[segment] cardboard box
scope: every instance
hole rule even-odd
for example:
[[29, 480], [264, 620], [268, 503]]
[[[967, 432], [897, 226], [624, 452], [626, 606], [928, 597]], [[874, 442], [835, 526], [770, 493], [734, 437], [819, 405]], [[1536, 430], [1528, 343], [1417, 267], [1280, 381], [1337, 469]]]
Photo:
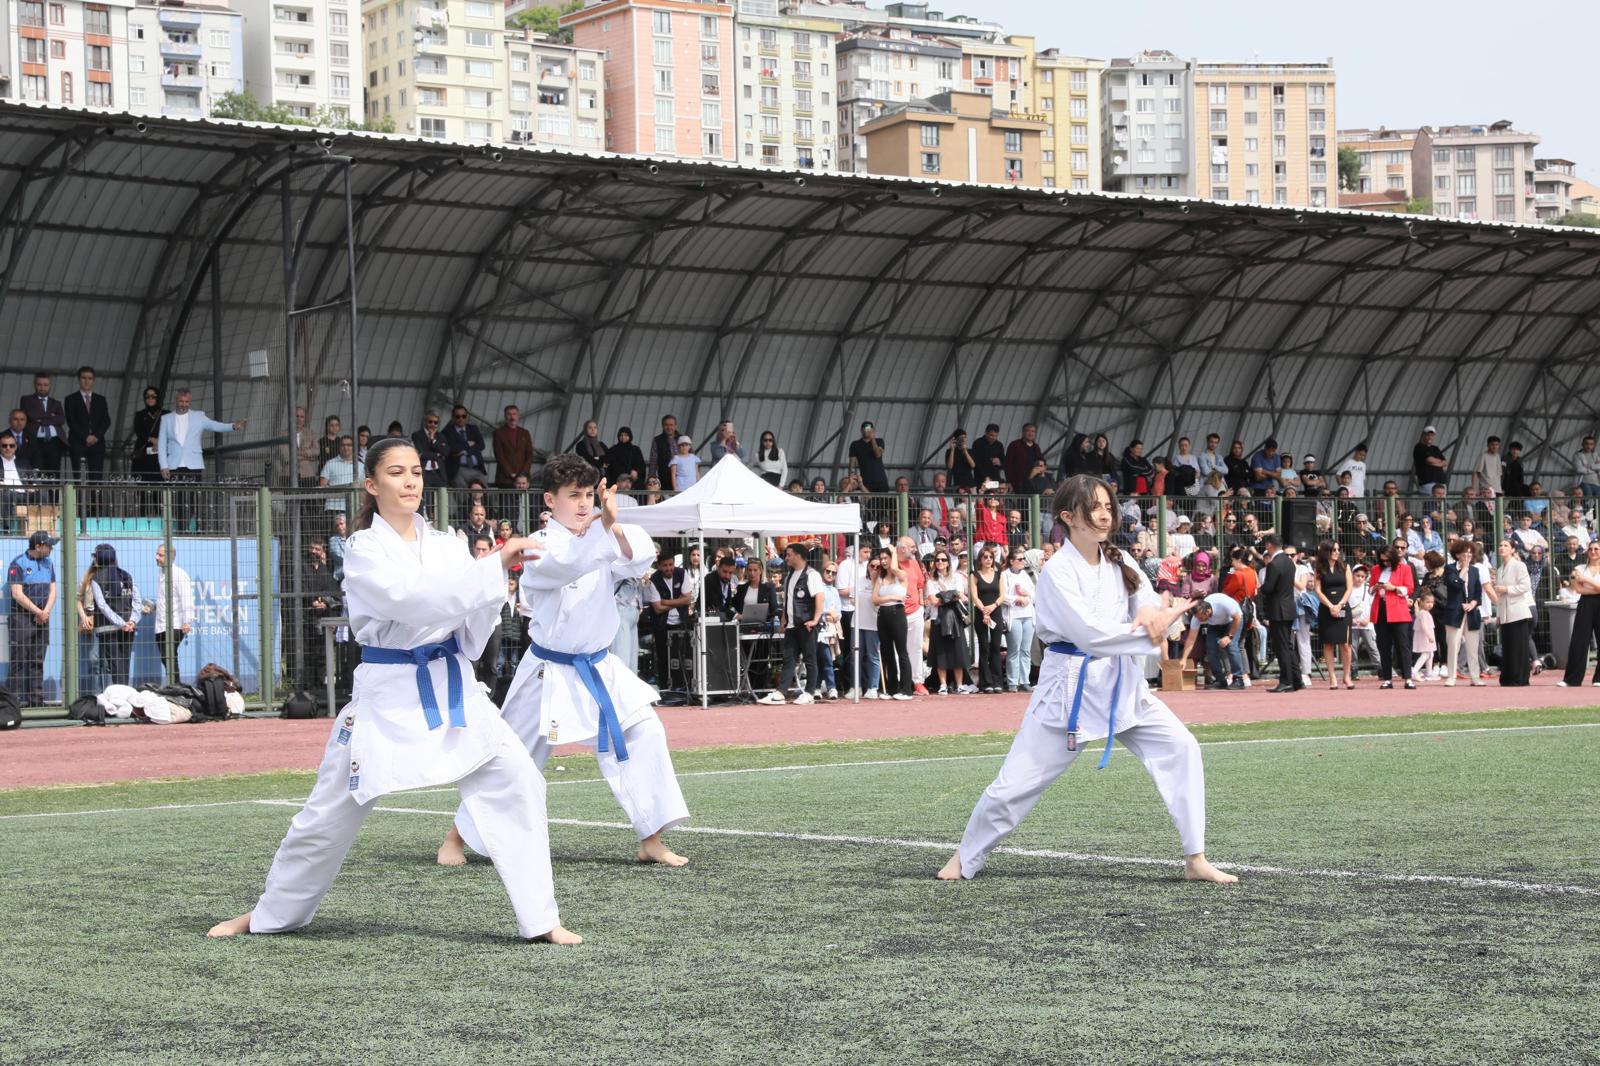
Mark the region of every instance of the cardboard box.
[[1192, 661], [1172, 660], [1164, 660], [1160, 662], [1161, 692], [1192, 691], [1196, 689], [1197, 675]]

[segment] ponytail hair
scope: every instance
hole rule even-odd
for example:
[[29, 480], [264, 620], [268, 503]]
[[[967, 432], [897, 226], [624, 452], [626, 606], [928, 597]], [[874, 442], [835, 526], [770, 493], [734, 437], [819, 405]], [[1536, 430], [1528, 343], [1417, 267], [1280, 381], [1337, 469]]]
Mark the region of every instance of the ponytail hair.
[[[384, 456], [397, 449], [402, 448], [415, 451], [415, 446], [408, 437], [388, 437], [374, 443], [369, 447], [364, 466], [364, 474], [367, 479], [372, 479], [384, 460]], [[369, 529], [377, 513], [376, 497], [363, 488], [364, 499], [352, 531]]]
[[[1098, 494], [1103, 493], [1108, 497], [1108, 505], [1114, 516], [1119, 513], [1115, 490], [1106, 482], [1088, 475], [1080, 474], [1068, 478], [1058, 487], [1051, 504], [1052, 514], [1058, 518], [1066, 511], [1087, 524]], [[1140, 573], [1128, 563], [1120, 549], [1108, 541], [1100, 543], [1102, 556], [1120, 567], [1126, 591], [1131, 595], [1139, 591], [1141, 584]]]

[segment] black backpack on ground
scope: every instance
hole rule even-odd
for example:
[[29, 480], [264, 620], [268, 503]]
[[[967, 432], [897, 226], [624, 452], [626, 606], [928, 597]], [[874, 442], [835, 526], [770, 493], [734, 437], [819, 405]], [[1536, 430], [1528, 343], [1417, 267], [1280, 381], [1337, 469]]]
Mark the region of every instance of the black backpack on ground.
[[229, 718], [230, 714], [226, 701], [226, 684], [222, 678], [213, 676], [200, 680], [196, 687], [199, 693], [201, 702], [201, 711], [206, 717], [221, 720]]
[[4, 688], [0, 688], [0, 731], [15, 729], [19, 728], [22, 722], [22, 710], [19, 702], [14, 695]]
[[284, 703], [281, 708], [281, 717], [291, 719], [311, 719], [319, 716], [319, 710], [317, 702], [302, 689], [297, 689]]

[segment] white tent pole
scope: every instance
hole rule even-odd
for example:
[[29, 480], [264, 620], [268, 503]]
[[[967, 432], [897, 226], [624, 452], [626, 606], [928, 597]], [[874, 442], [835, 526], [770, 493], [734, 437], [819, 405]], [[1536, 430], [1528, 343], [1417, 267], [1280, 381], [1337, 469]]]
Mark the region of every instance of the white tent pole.
[[860, 580], [857, 570], [860, 565], [859, 558], [859, 543], [860, 533], [859, 528], [852, 536], [851, 579], [853, 583], [852, 594], [853, 609], [852, 676], [853, 690], [855, 694], [853, 702], [859, 704], [864, 686], [861, 671], [861, 663], [860, 612], [862, 608], [859, 598]]
[[[699, 663], [698, 677], [700, 681], [702, 709], [707, 707], [709, 702], [708, 692], [707, 657], [706, 651], [705, 582], [703, 576], [698, 583], [699, 615], [698, 626], [697, 656]], [[702, 572], [707, 572], [706, 563], [704, 529], [698, 530], [698, 541], [701, 558]]]

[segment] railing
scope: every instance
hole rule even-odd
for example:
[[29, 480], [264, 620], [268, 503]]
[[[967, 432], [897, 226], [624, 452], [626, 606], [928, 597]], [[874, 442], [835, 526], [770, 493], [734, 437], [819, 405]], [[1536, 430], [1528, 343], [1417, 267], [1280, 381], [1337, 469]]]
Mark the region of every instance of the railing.
[[[215, 661], [239, 679], [249, 704], [268, 709], [295, 688], [317, 696], [332, 677], [339, 692], [348, 692], [353, 646], [340, 639], [332, 661], [323, 652], [322, 620], [339, 616], [339, 519], [356, 513], [361, 495], [354, 487], [276, 488], [241, 479], [192, 485], [162, 481], [43, 482], [0, 490], [0, 562], [24, 555], [28, 535], [39, 530], [61, 539], [51, 554], [57, 568], [57, 597], [38, 686], [13, 654], [12, 627], [33, 623], [25, 611], [0, 609], [0, 649], [7, 687], [33, 705], [63, 706], [114, 681], [158, 682], [171, 673], [191, 683], [201, 665]], [[1530, 532], [1516, 534], [1537, 587], [1534, 639], [1541, 653], [1565, 651], [1551, 646], [1550, 605], [1583, 555], [1570, 553], [1562, 527], [1587, 532], [1600, 528], [1597, 498], [1475, 499], [1459, 491], [1440, 496], [1393, 495], [1370, 497], [1126, 497], [1114, 541], [1149, 572], [1158, 573], [1161, 560], [1202, 550], [1214, 554], [1213, 570], [1227, 571], [1226, 555], [1236, 547], [1254, 560], [1261, 537], [1270, 531], [1310, 549], [1331, 540], [1350, 563], [1374, 563], [1378, 549], [1404, 534], [1416, 559], [1470, 536], [1492, 558], [1498, 537], [1528, 524]], [[926, 489], [895, 493], [799, 493], [803, 499], [860, 504], [865, 542], [910, 534], [921, 543], [943, 535], [948, 549], [974, 560], [982, 542], [1032, 549], [1062, 538], [1043, 496], [936, 494]], [[542, 498], [532, 490], [429, 488], [423, 513], [434, 526], [464, 536], [480, 516], [496, 538], [535, 530], [542, 523]], [[78, 589], [100, 544], [109, 545], [137, 588], [143, 611], [131, 639], [125, 641], [91, 603], [80, 617]], [[180, 619], [184, 597], [176, 579], [156, 566], [158, 547], [187, 574], [195, 612], [188, 635], [156, 630], [155, 617]], [[774, 556], [781, 537], [805, 536], [803, 532], [778, 530], [745, 546], [748, 551]], [[808, 540], [834, 556], [848, 550], [849, 535], [823, 535]], [[640, 490], [630, 493], [641, 504], [669, 498], [673, 494]], [[1004, 520], [983, 520], [992, 498]], [[663, 540], [664, 551], [686, 551], [685, 543]], [[1437, 536], [1421, 529], [1423, 515], [1436, 522]], [[260, 462], [245, 453], [240, 470]]]

